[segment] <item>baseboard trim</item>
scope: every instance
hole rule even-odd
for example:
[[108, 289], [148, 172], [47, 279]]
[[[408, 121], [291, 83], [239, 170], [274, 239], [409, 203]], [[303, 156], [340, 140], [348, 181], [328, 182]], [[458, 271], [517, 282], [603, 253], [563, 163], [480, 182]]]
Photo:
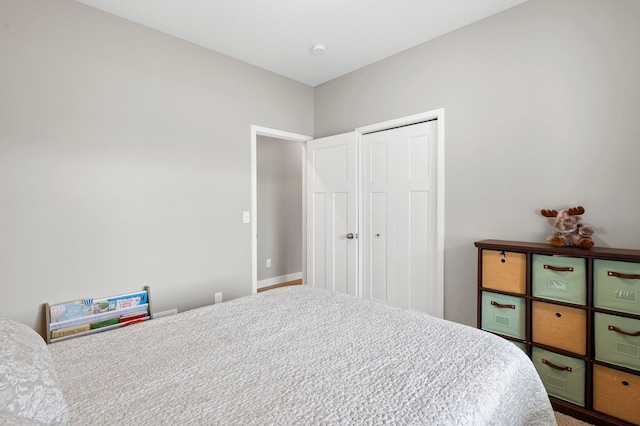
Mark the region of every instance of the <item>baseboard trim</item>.
[[293, 273], [281, 276], [258, 281], [257, 284], [257, 288], [259, 289], [291, 281], [302, 279], [302, 272]]

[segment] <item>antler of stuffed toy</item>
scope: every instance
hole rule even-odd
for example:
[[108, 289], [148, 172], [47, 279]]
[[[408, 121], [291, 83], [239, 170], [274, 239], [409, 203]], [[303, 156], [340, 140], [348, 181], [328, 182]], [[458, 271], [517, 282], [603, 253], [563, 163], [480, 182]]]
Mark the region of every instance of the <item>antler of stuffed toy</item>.
[[555, 210], [548, 210], [542, 209], [541, 212], [542, 215], [549, 218], [554, 218], [557, 216], [558, 212]]
[[585, 210], [583, 206], [576, 206], [578, 207], [573, 207], [568, 209], [567, 211], [569, 215], [581, 215], [585, 213]]

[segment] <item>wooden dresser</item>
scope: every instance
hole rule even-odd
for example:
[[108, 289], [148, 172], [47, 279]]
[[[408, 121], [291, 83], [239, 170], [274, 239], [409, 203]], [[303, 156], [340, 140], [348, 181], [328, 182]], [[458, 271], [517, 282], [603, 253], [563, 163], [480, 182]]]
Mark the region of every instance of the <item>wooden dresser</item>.
[[593, 424], [614, 425], [640, 424], [640, 250], [601, 248], [583, 249], [572, 247], [554, 247], [547, 244], [492, 240], [484, 240], [474, 243], [478, 250], [478, 327], [512, 341], [530, 356], [545, 386], [555, 409]]

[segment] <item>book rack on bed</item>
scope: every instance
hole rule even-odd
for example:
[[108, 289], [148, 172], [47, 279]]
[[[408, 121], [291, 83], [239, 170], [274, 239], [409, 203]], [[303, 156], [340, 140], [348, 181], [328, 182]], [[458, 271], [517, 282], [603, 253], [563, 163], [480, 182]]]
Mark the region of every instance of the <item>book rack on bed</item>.
[[150, 306], [149, 287], [145, 286], [142, 291], [96, 299], [91, 298], [74, 300], [69, 302], [53, 304], [45, 303], [44, 306], [46, 333], [45, 339], [47, 344], [85, 335], [101, 332], [133, 324], [150, 319]]

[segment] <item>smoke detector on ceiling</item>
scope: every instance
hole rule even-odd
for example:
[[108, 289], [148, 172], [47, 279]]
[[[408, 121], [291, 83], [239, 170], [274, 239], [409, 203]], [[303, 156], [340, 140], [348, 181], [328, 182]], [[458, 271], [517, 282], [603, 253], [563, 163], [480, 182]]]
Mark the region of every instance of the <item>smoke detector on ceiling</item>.
[[315, 44], [311, 49], [313, 54], [323, 54], [326, 50], [326, 46], [323, 44]]

